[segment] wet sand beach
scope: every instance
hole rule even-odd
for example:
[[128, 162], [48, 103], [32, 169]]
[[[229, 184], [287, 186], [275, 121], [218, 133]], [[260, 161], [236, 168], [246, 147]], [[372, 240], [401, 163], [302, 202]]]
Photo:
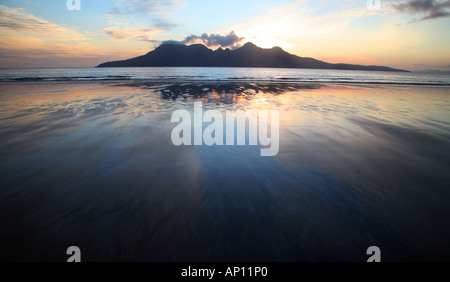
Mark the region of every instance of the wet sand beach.
[[[85, 261], [365, 261], [368, 246], [379, 246], [384, 261], [436, 261], [450, 259], [450, 103], [448, 86], [425, 86], [239, 81], [115, 81], [111, 82], [1, 82], [0, 88], [0, 261], [65, 261], [67, 247], [80, 246]], [[280, 151], [275, 157], [260, 157], [258, 146], [174, 146], [171, 141], [171, 115], [176, 110], [194, 111], [194, 102], [202, 101], [204, 109], [216, 109], [223, 113], [228, 110], [278, 110], [280, 114]]]

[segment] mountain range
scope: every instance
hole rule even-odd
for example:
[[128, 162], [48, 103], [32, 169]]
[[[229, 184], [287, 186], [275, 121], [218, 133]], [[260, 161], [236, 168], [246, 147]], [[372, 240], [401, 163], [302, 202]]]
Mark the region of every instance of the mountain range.
[[145, 55], [125, 60], [102, 63], [96, 67], [250, 67], [273, 68], [291, 68], [314, 69], [364, 70], [373, 71], [387, 71], [406, 72], [408, 71], [382, 66], [369, 66], [349, 64], [333, 64], [311, 58], [297, 56], [289, 53], [278, 47], [274, 47], [270, 49], [263, 49], [250, 42], [235, 50], [225, 49], [220, 48], [214, 51], [201, 44], [195, 44], [187, 46], [180, 44], [164, 44], [151, 51]]

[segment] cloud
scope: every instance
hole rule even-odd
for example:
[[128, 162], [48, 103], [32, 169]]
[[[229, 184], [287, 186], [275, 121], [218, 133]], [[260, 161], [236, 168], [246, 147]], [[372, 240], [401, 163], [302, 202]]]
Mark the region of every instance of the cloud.
[[[26, 13], [24, 9], [18, 8], [11, 8], [0, 4], [0, 29], [5, 33], [8, 31], [12, 31], [18, 33], [25, 33], [29, 36], [46, 36], [52, 40], [61, 41], [82, 41], [90, 39], [87, 36], [72, 29], [46, 21], [46, 20], [35, 17], [33, 14]], [[9, 38], [9, 40], [14, 41], [14, 38]]]
[[450, 17], [450, 0], [443, 1], [437, 0], [408, 0], [402, 2], [399, 4], [393, 5], [394, 9], [399, 12], [413, 14], [421, 14], [425, 15], [419, 20], [424, 20], [440, 18], [445, 17]]
[[124, 28], [116, 27], [108, 27], [103, 29], [103, 33], [116, 40], [121, 40], [136, 39], [142, 41], [148, 41], [152, 40], [152, 38], [151, 34], [154, 33], [152, 34], [159, 32], [158, 30], [154, 30], [150, 28], [132, 28], [122, 27]]
[[246, 38], [237, 36], [232, 30], [228, 35], [224, 35], [214, 34], [209, 35], [205, 33], [200, 36], [191, 35], [186, 37], [183, 41], [179, 43], [186, 44], [192, 44], [199, 43], [203, 44], [208, 47], [236, 48], [241, 46], [243, 41]]
[[147, 42], [154, 44], [159, 44], [160, 42], [159, 40], [155, 40], [156, 36], [163, 30], [152, 27], [145, 27], [143, 26], [135, 28], [130, 28], [126, 26], [121, 27], [117, 26], [112, 27], [107, 27], [103, 29], [103, 33], [111, 38], [115, 40], [127, 40], [132, 39], [140, 41]]
[[158, 22], [152, 25], [154, 27], [165, 31], [173, 29], [182, 25], [173, 23], [162, 21], [160, 22]]
[[152, 26], [164, 30], [170, 30], [179, 26], [180, 25], [172, 22], [174, 17], [173, 14], [177, 9], [181, 8], [183, 4], [183, 0], [125, 0], [121, 1], [113, 2], [113, 7], [109, 10], [109, 14], [115, 16], [137, 16], [148, 21], [150, 21]]
[[180, 41], [172, 40], [165, 40], [167, 41], [163, 41], [162, 40], [161, 45], [183, 45]]
[[184, 4], [183, 0], [123, 0], [114, 2], [112, 7], [109, 11], [109, 13], [112, 17], [119, 18], [125, 17], [126, 18], [133, 17], [136, 21], [140, 22], [141, 26], [136, 25], [130, 26], [127, 24], [117, 22], [112, 26], [103, 29], [103, 33], [116, 40], [124, 40], [133, 39], [154, 44], [159, 44], [161, 41], [154, 39], [158, 33], [175, 29], [181, 25], [173, 21], [176, 17], [173, 14]]
[[178, 0], [144, 0], [146, 1], [138, 0], [127, 0], [123, 1], [119, 1], [114, 3], [113, 8], [110, 10], [110, 14], [120, 15], [143, 14], [149, 14], [165, 12], [172, 9], [176, 8], [180, 6], [182, 2]]
[[32, 32], [39, 33], [49, 33], [61, 30], [63, 28], [57, 25], [38, 18], [33, 15], [25, 13], [22, 8], [10, 8], [0, 4], [0, 27], [18, 31]]
[[55, 66], [50, 62], [62, 59], [74, 59], [91, 58], [102, 54], [100, 48], [94, 46], [90, 43], [90, 39], [85, 33], [81, 33], [74, 29], [53, 23], [26, 12], [26, 10], [21, 8], [14, 8], [0, 5], [0, 65], [5, 66], [25, 67], [36, 66], [45, 61], [46, 66]]

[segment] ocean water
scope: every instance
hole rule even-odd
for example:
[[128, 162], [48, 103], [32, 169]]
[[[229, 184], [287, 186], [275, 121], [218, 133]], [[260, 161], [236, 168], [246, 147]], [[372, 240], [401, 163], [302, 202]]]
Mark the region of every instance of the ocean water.
[[[0, 261], [67, 261], [67, 247], [78, 246], [85, 261], [367, 261], [367, 247], [379, 246], [383, 261], [448, 261], [450, 257], [450, 117], [450, 86], [442, 85], [445, 78], [432, 77], [405, 84], [414, 74], [369, 73], [302, 71], [314, 79], [306, 82], [277, 79], [301, 74], [292, 70], [211, 69], [87, 69], [59, 70], [4, 70], [0, 84]], [[260, 157], [260, 146], [175, 146], [171, 141], [171, 133], [176, 124], [170, 121], [175, 110], [194, 111], [194, 102], [202, 102], [204, 109], [214, 109], [224, 114], [231, 110], [278, 110], [280, 118], [280, 149], [275, 157]], [[345, 82], [344, 77], [352, 78], [356, 83]], [[340, 77], [333, 83], [328, 83], [331, 77]]]
[[106, 81], [129, 80], [151, 80], [155, 81], [162, 80], [195, 80], [218, 81], [234, 81], [238, 80], [251, 81], [283, 81], [306, 82], [320, 82], [349, 83], [356, 84], [360, 83], [369, 84], [390, 84], [413, 85], [450, 85], [450, 73], [424, 73], [416, 72], [404, 73], [361, 71], [327, 70], [295, 69], [253, 68], [180, 68], [163, 67], [159, 68], [70, 68], [66, 69], [62, 68], [58, 69], [0, 69], [0, 81]]

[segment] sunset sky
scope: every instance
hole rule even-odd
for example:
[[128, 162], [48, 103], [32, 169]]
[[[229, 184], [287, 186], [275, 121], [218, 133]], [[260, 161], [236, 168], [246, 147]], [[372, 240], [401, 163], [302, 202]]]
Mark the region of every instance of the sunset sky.
[[312, 57], [330, 62], [384, 65], [412, 70], [433, 69], [450, 70], [450, 1], [430, 0], [357, 1], [353, 0], [342, 1], [234, 0], [221, 1], [201, 0], [81, 0], [81, 10], [68, 10], [66, 0], [0, 0], [0, 67], [90, 67], [106, 61], [130, 58], [147, 53], [165, 41], [172, 40], [187, 44], [202, 43], [214, 49], [221, 47], [236, 48], [249, 41], [266, 48], [279, 46], [291, 53], [305, 57]]

